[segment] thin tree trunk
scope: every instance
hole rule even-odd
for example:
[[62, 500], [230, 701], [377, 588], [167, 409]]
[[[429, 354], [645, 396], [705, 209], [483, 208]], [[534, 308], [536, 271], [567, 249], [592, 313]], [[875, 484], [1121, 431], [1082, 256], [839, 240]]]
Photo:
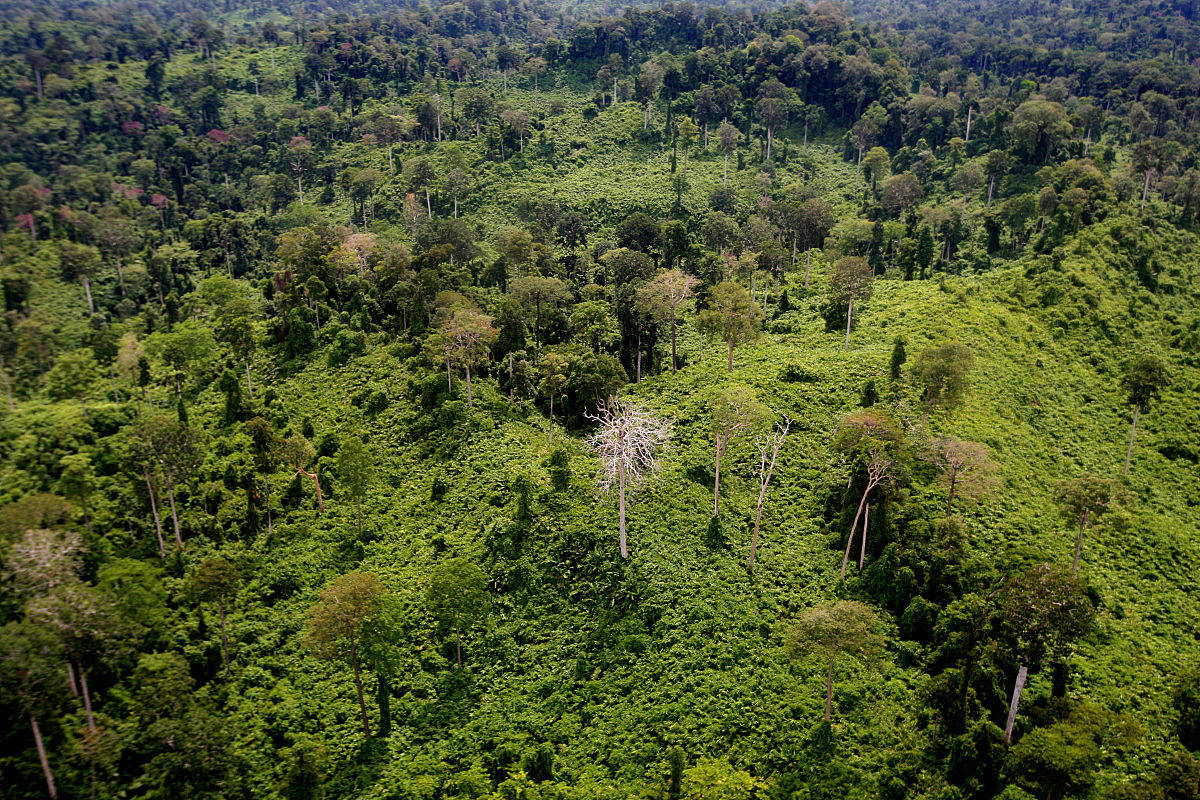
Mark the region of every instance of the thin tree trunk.
[[89, 731], [94, 733], [96, 728], [89, 687], [87, 680], [86, 673], [82, 665], [78, 664], [76, 670], [78, 676], [86, 714]]
[[149, 473], [147, 470], [144, 474], [145, 480], [148, 490], [149, 499], [156, 530], [158, 543], [160, 554], [160, 559], [165, 559], [165, 548], [161, 520], [157, 507], [154, 488], [151, 482]]
[[718, 441], [715, 456], [714, 500], [714, 517], [719, 516], [719, 496], [720, 474], [720, 469], [724, 446], [722, 442]]
[[670, 319], [671, 325], [671, 335], [672, 357], [672, 373], [677, 372], [677, 358], [676, 335], [676, 319], [673, 308], [672, 310]]
[[851, 297], [849, 301], [847, 313], [847, 321], [845, 339], [845, 348], [848, 352], [850, 341], [850, 335], [852, 319], [853, 305], [853, 297]]
[[15, 404], [12, 389], [11, 380], [7, 372], [2, 363], [0, 363], [0, 379], [2, 379], [4, 383], [8, 406], [10, 411], [15, 411]]
[[178, 549], [183, 550], [183, 543], [173, 488], [173, 481], [171, 473], [167, 471], [166, 476], [169, 502], [173, 524], [175, 538]]
[[1132, 421], [1130, 439], [1124, 464], [1123, 474], [1128, 475], [1132, 452], [1140, 410], [1138, 406], [1134, 406], [1134, 411]]
[[362, 532], [362, 521], [361, 498], [355, 497], [358, 534], [361, 540]]
[[371, 730], [363, 693], [359, 662], [358, 659], [356, 645], [352, 634], [350, 642], [350, 652], [358, 701], [360, 706], [361, 717], [366, 738], [371, 738]]
[[848, 562], [849, 556], [855, 533], [858, 527], [858, 522], [862, 514], [869, 493], [874, 486], [874, 483], [869, 483], [861, 499], [847, 541], [840, 576], [844, 580]]
[[248, 396], [252, 402], [254, 398], [251, 378], [250, 363], [249, 358], [245, 358], [245, 368], [248, 387]]
[[271, 494], [269, 475], [264, 475], [265, 487], [265, 506], [268, 525], [268, 533], [269, 537], [273, 535], [272, 519], [270, 505], [270, 492]]
[[990, 177], [988, 192], [987, 197], [987, 207], [990, 207], [993, 198], [993, 194], [996, 180], [995, 174]]
[[1140, 206], [1140, 212], [1144, 212], [1145, 206], [1147, 201], [1151, 175], [1151, 171], [1147, 170], [1145, 173], [1144, 183]]
[[1089, 515], [1089, 511], [1085, 510], [1084, 514], [1080, 518], [1076, 545], [1075, 548], [1072, 569], [1072, 574], [1077, 575], [1083, 541], [1084, 531]]
[[1021, 697], [1028, 675], [1028, 664], [1022, 663], [1019, 669], [1013, 689], [1004, 735], [1004, 741], [1006, 745], [1011, 744], [1012, 733], [1019, 706]]
[[551, 391], [550, 400], [549, 426], [548, 447], [552, 447], [553, 437], [553, 417], [554, 397], [554, 393]]
[[455, 630], [456, 650], [456, 662], [457, 668], [462, 669], [462, 663], [461, 632], [457, 627]]
[[947, 518], [951, 515], [952, 504], [955, 497], [957, 477], [957, 470], [952, 470], [949, 477], [949, 490], [945, 514]]
[[869, 512], [870, 506], [868, 503], [864, 509], [860, 552], [858, 565], [860, 572], [864, 569], [865, 556], [867, 545], [867, 541], [869, 518]]
[[805, 278], [804, 285], [806, 289], [809, 287], [810, 281], [811, 255], [811, 248], [806, 250], [806, 259]]
[[68, 659], [66, 662], [66, 666], [68, 677], [68, 685], [73, 697], [79, 698], [79, 690], [73, 663]]
[[228, 642], [224, 599], [218, 599], [218, 608], [221, 626], [222, 646], [223, 657], [226, 670], [230, 669], [229, 647]]
[[732, 373], [733, 365], [733, 339], [731, 338], [727, 340], [727, 371]]
[[469, 408], [473, 408], [473, 398], [471, 376], [470, 366], [468, 363], [465, 367], [466, 384], [468, 395], [468, 404]]
[[89, 310], [89, 314], [94, 315], [95, 312], [93, 299], [90, 287], [90, 282], [87, 275], [83, 274], [81, 277], [81, 282], [84, 289]]
[[832, 683], [834, 664], [834, 660], [831, 656], [829, 663], [827, 674], [826, 693], [826, 700], [824, 720], [827, 723], [831, 721], [831, 716], [833, 692]]
[[724, 156], [724, 165], [723, 186], [727, 186], [727, 185], [729, 153], [726, 149]]
[[623, 559], [628, 559], [628, 552], [626, 532], [626, 513], [625, 490], [626, 477], [624, 466], [619, 469], [619, 517], [620, 551]]
[[639, 324], [637, 339], [636, 368], [635, 366], [635, 381], [640, 383], [641, 377], [642, 348], [641, 337], [641, 330]]
[[30, 713], [30, 722], [40, 763], [45, 781], [48, 794], [51, 800], [57, 800], [57, 791], [39, 726], [36, 717]]

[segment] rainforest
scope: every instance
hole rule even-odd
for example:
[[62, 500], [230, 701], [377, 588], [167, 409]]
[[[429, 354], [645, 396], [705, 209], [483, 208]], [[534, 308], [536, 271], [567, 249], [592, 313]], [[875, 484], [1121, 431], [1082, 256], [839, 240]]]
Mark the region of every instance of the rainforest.
[[0, 798], [322, 800], [1197, 800], [1200, 790], [1200, 9], [1195, 0], [1027, 0], [614, 2], [610, 0], [0, 0]]

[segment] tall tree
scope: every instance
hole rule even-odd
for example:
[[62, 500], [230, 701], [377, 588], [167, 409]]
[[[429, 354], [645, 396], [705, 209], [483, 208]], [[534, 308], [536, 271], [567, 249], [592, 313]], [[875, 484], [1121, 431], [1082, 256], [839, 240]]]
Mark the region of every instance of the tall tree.
[[597, 424], [597, 431], [588, 440], [600, 459], [596, 482], [601, 492], [606, 493], [617, 487], [619, 494], [619, 527], [621, 558], [629, 558], [626, 531], [626, 489], [637, 485], [644, 476], [659, 469], [658, 453], [670, 437], [671, 425], [636, 406], [615, 398], [601, 404], [597, 412], [586, 416]]
[[762, 417], [764, 410], [757, 400], [752, 390], [744, 386], [733, 385], [713, 393], [708, 404], [712, 411], [710, 427], [714, 445], [714, 517], [719, 517], [720, 480], [722, 460], [730, 444], [755, 426]]
[[864, 258], [853, 256], [846, 256], [833, 263], [829, 277], [829, 295], [833, 302], [846, 308], [845, 350], [849, 349], [850, 335], [855, 301], [864, 302], [871, 296], [875, 272]]
[[353, 434], [340, 444], [336, 456], [335, 468], [338, 476], [355, 502], [358, 534], [362, 536], [362, 503], [375, 476], [375, 465], [374, 460], [360, 437]]
[[360, 668], [359, 640], [365, 623], [377, 610], [388, 590], [374, 573], [356, 571], [338, 577], [323, 590], [317, 603], [309, 609], [305, 627], [307, 644], [322, 658], [349, 660], [352, 667], [363, 729], [367, 738], [371, 738], [371, 729], [364, 698]]
[[[851, 415], [842, 421], [834, 441], [834, 448], [850, 461], [851, 469], [865, 473], [865, 485], [847, 540], [840, 576], [844, 579], [854, 538], [870, 493], [886, 480], [895, 476], [900, 469], [903, 456], [904, 441], [902, 429], [896, 420], [887, 414], [872, 410], [864, 410]], [[865, 523], [862, 532], [863, 541], [861, 550], [865, 553], [867, 532]], [[860, 569], [863, 559], [860, 555]]]
[[260, 416], [246, 421], [246, 431], [250, 438], [251, 452], [255, 467], [262, 473], [264, 481], [264, 507], [267, 518], [269, 536], [273, 534], [273, 527], [271, 511], [271, 489], [270, 476], [279, 462], [282, 443], [276, 431], [269, 421]]
[[300, 433], [296, 433], [284, 440], [280, 447], [280, 454], [283, 461], [299, 475], [303, 475], [313, 481], [320, 512], [324, 512], [323, 497], [318, 472], [305, 469], [316, 455], [315, 449], [307, 437]]
[[1077, 525], [1078, 531], [1072, 565], [1072, 575], [1077, 575], [1081, 553], [1085, 528], [1105, 514], [1119, 501], [1122, 495], [1122, 488], [1120, 482], [1114, 479], [1104, 478], [1093, 473], [1085, 472], [1074, 478], [1059, 481], [1056, 486], [1056, 498], [1062, 515]]
[[670, 322], [672, 356], [671, 365], [673, 373], [677, 371], [677, 320], [678, 312], [694, 294], [694, 290], [699, 282], [697, 278], [678, 269], [671, 269], [660, 273], [638, 290], [638, 301], [646, 314], [657, 321], [665, 319]]
[[726, 120], [722, 122], [717, 131], [718, 140], [722, 150], [724, 159], [723, 182], [723, 186], [727, 186], [728, 182], [728, 170], [729, 156], [736, 148], [741, 134], [735, 126]]
[[1133, 408], [1130, 439], [1124, 464], [1123, 474], [1128, 475], [1138, 420], [1141, 412], [1148, 409], [1169, 383], [1165, 366], [1156, 355], [1144, 355], [1133, 361], [1122, 381], [1122, 385], [1127, 394], [1127, 401]]
[[733, 351], [735, 346], [755, 338], [758, 333], [758, 324], [761, 312], [746, 289], [735, 281], [727, 280], [715, 285], [711, 290], [708, 308], [698, 314], [697, 325], [704, 332], [722, 337], [727, 345], [727, 371], [733, 372]]
[[1094, 609], [1076, 578], [1048, 564], [1040, 564], [1014, 575], [1005, 581], [997, 594], [999, 624], [1019, 665], [1012, 693], [1004, 734], [1005, 743], [1010, 744], [1021, 698], [1028, 674], [1046, 655], [1084, 635], [1091, 629]]
[[949, 408], [958, 404], [969, 389], [969, 376], [973, 363], [973, 355], [966, 346], [956, 343], [949, 343], [921, 351], [914, 360], [911, 369], [912, 376], [922, 391], [922, 399], [925, 403]]
[[824, 720], [831, 721], [833, 698], [833, 674], [836, 659], [840, 656], [848, 656], [861, 662], [869, 662], [879, 657], [884, 649], [884, 640], [879, 631], [880, 623], [876, 612], [866, 605], [856, 601], [842, 600], [829, 605], [813, 608], [803, 613], [790, 634], [789, 649], [793, 656], [816, 655], [828, 661], [826, 682]]
[[555, 397], [561, 394], [569, 379], [571, 363], [564, 354], [557, 352], [550, 352], [545, 355], [539, 366], [539, 373], [538, 392], [549, 400], [549, 421], [548, 446], [552, 446], [553, 442], [554, 410]]
[[426, 594], [426, 604], [431, 614], [455, 635], [456, 666], [462, 668], [462, 630], [483, 621], [491, 610], [491, 599], [487, 589], [487, 576], [478, 566], [463, 558], [457, 558], [435, 566], [431, 572]]
[[932, 461], [940, 470], [939, 480], [947, 491], [946, 516], [950, 516], [955, 500], [972, 503], [995, 490], [997, 466], [985, 444], [956, 439], [952, 437], [939, 437], [933, 444], [930, 454]]
[[226, 670], [230, 669], [230, 660], [226, 616], [226, 604], [236, 596], [240, 580], [237, 568], [225, 558], [218, 556], [212, 556], [206, 558], [199, 563], [189, 578], [188, 587], [193, 597], [199, 602], [214, 602], [217, 606], [221, 625], [222, 653]]

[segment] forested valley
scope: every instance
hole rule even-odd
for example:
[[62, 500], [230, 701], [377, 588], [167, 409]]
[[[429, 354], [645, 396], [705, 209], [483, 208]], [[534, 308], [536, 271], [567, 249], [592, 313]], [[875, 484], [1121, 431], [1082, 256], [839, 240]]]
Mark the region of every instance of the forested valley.
[[1200, 787], [1200, 8], [1195, 0], [661, 3], [470, 0], [464, 2], [0, 0], [0, 719], [0, 796], [7, 798], [883, 800], [1197, 800]]

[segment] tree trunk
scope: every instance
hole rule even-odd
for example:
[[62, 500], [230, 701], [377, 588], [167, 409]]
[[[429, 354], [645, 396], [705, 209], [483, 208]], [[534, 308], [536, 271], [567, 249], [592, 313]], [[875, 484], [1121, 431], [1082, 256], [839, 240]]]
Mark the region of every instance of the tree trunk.
[[966, 123], [965, 137], [964, 141], [969, 144], [971, 131], [973, 114], [973, 106], [969, 106], [968, 111], [968, 115]]
[[94, 733], [96, 728], [89, 687], [85, 671], [81, 663], [76, 666], [76, 672], [78, 676], [86, 714], [89, 731]]
[[734, 343], [732, 337], [727, 340], [727, 371], [732, 373], [733, 365], [733, 351]]
[[834, 660], [831, 656], [829, 663], [827, 674], [826, 691], [826, 701], [824, 719], [827, 723], [831, 721], [832, 700], [833, 694], [832, 682], [834, 665]]
[[160, 559], [165, 559], [165, 548], [161, 520], [157, 507], [154, 488], [151, 482], [149, 473], [147, 470], [144, 474], [145, 480], [148, 490], [149, 499], [156, 530], [158, 543], [160, 554]]
[[356, 508], [356, 514], [358, 533], [361, 540], [362, 532], [362, 520], [361, 499], [357, 497], [355, 498]]
[[1146, 170], [1142, 195], [1141, 194], [1140, 212], [1144, 212], [1144, 211], [1148, 196], [1148, 192], [1151, 178], [1151, 170]]
[[468, 404], [469, 408], [473, 408], [473, 397], [471, 377], [470, 365], [466, 363], [465, 368], [466, 384], [468, 396]]
[[641, 339], [641, 329], [639, 324], [637, 338], [637, 347], [635, 371], [635, 381], [640, 383], [641, 377], [642, 346]]
[[356, 645], [352, 632], [350, 642], [350, 654], [353, 668], [355, 685], [357, 694], [364, 731], [367, 738], [371, 738], [371, 730], [363, 693], [359, 662], [357, 655]]
[[1132, 421], [1130, 439], [1124, 464], [1123, 475], [1128, 475], [1132, 452], [1140, 409], [1138, 406], [1134, 406], [1134, 411]]
[[462, 669], [461, 638], [461, 633], [459, 628], [455, 628], [456, 652], [456, 662], [457, 668]]
[[169, 503], [173, 524], [174, 534], [178, 549], [183, 550], [183, 543], [173, 488], [173, 481], [171, 473], [167, 471], [166, 475]]
[[270, 505], [270, 484], [269, 475], [264, 475], [265, 487], [265, 506], [268, 525], [268, 533], [269, 537], [273, 535], [272, 519]]
[[620, 551], [623, 559], [628, 559], [628, 552], [626, 532], [626, 514], [625, 491], [626, 476], [623, 465], [619, 470], [619, 521]]
[[723, 186], [727, 186], [728, 167], [729, 155], [728, 149], [726, 150], [724, 156], [724, 165]]
[[125, 297], [125, 286], [123, 276], [122, 260], [118, 254], [115, 259], [115, 264], [118, 274], [120, 291], [122, 296]]
[[218, 608], [221, 626], [222, 646], [223, 657], [226, 670], [230, 669], [229, 647], [228, 642], [224, 599], [218, 599]]
[[990, 207], [993, 198], [993, 194], [996, 180], [995, 174], [990, 177], [987, 198], [987, 207]]
[[945, 514], [947, 518], [951, 515], [952, 504], [955, 498], [957, 475], [957, 470], [953, 469], [951, 470], [949, 478], [949, 490]]
[[719, 499], [720, 469], [722, 456], [724, 448], [724, 444], [718, 438], [715, 456], [714, 500], [714, 517], [719, 516]]
[[81, 282], [84, 290], [90, 314], [94, 315], [95, 312], [93, 299], [90, 287], [90, 282], [86, 274], [81, 274]]
[[1087, 523], [1089, 515], [1089, 511], [1085, 510], [1080, 519], [1076, 544], [1074, 554], [1072, 569], [1073, 576], [1077, 575], [1081, 552], [1085, 527]]
[[248, 395], [251, 401], [254, 399], [253, 390], [251, 379], [250, 363], [249, 358], [246, 358], [245, 363], [245, 368], [248, 387]]
[[40, 763], [45, 781], [48, 794], [51, 800], [57, 800], [57, 792], [52, 772], [48, 760], [46, 751], [39, 726], [36, 717], [30, 713], [30, 722]]
[[858, 522], [862, 514], [869, 493], [874, 486], [874, 483], [869, 483], [861, 499], [848, 537], [841, 569], [840, 577], [844, 580], [848, 562], [849, 556], [855, 533], [858, 527]]
[[1006, 745], [1011, 743], [1012, 733], [1019, 706], [1020, 700], [1028, 675], [1028, 664], [1022, 663], [1019, 669], [1013, 689], [1004, 735], [1004, 741]]
[[807, 290], [810, 284], [811, 253], [811, 247], [806, 250], [806, 262], [804, 286]]
[[852, 319], [853, 303], [853, 297], [851, 296], [848, 306], [847, 315], [847, 321], [845, 339], [845, 348], [848, 352], [850, 341], [850, 335]]
[[10, 411], [15, 411], [15, 404], [12, 389], [11, 380], [6, 370], [0, 364], [0, 379], [4, 381], [6, 395], [8, 406]]
[[756, 555], [761, 519], [762, 509], [770, 477], [769, 472], [765, 481], [760, 485], [760, 493], [757, 501], [754, 525], [753, 527], [749, 565], [750, 570], [753, 570], [756, 560]]
[[379, 710], [379, 736], [386, 737], [390, 735], [391, 729], [391, 711], [390, 707], [391, 691], [390, 682], [384, 674], [380, 673], [377, 677], [377, 703]]
[[674, 309], [672, 309], [670, 318], [671, 328], [672, 367], [672, 372], [673, 374], [677, 372], [677, 358], [676, 335], [676, 318], [674, 313]]
[[867, 545], [867, 541], [870, 505], [868, 503], [864, 508], [863, 522], [862, 527], [861, 543], [858, 566], [861, 574], [865, 563], [865, 556]]
[[431, 201], [430, 193], [428, 187], [425, 187], [425, 194], [427, 205], [427, 218], [432, 220]]
[[553, 437], [553, 417], [554, 397], [554, 393], [551, 391], [550, 400], [549, 426], [548, 447], [552, 447]]

